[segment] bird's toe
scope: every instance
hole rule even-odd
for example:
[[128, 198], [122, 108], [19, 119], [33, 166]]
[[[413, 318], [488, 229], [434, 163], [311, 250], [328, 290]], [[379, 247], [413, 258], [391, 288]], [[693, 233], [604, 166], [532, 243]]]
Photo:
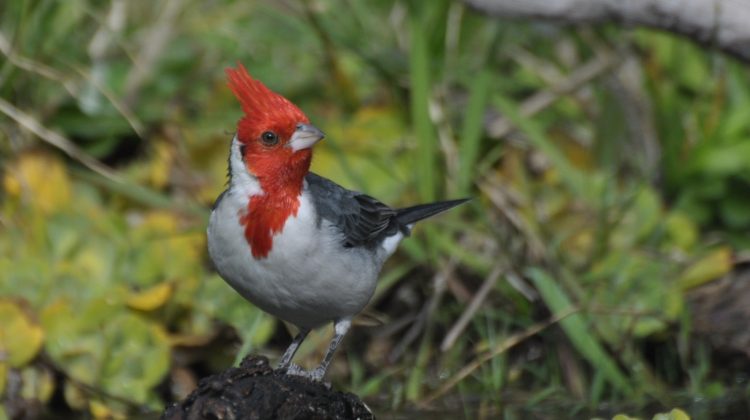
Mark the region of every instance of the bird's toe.
[[313, 370], [314, 371], [309, 372], [310, 378], [311, 379], [318, 382], [322, 381], [325, 375], [325, 370], [319, 367]]
[[298, 365], [293, 363], [291, 363], [286, 369], [285, 373], [288, 375], [291, 375], [307, 377], [311, 377], [311, 373], [304, 369]]

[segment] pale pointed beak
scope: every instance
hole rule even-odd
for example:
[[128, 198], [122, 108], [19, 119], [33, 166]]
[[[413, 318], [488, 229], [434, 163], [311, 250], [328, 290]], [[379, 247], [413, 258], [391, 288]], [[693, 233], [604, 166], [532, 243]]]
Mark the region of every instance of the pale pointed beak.
[[299, 123], [290, 140], [289, 145], [294, 152], [304, 149], [310, 148], [325, 137], [324, 133], [316, 127], [310, 124], [305, 124]]

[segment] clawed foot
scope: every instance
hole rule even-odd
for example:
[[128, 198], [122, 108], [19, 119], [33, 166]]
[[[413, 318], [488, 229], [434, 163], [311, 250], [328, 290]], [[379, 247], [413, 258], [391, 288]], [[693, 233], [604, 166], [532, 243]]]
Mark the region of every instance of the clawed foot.
[[309, 372], [298, 365], [293, 363], [292, 363], [285, 369], [285, 373], [288, 375], [302, 376], [303, 377], [310, 378], [310, 372]]
[[313, 370], [314, 371], [309, 372], [310, 378], [311, 379], [318, 382], [322, 381], [324, 376], [325, 376], [325, 370], [319, 367]]
[[325, 375], [325, 370], [319, 367], [311, 371], [308, 371], [298, 365], [291, 363], [285, 370], [281, 369], [288, 375], [301, 376], [311, 380], [319, 382], [322, 381]]
[[[329, 344], [329, 347], [322, 361], [318, 367], [312, 371], [308, 371], [291, 362], [292, 358], [310, 329], [303, 328], [295, 338], [283, 355], [278, 366], [277, 371], [283, 372], [288, 375], [292, 375], [301, 376], [317, 382], [322, 382], [333, 355], [336, 349], [351, 325], [351, 317], [345, 317], [334, 322], [334, 329], [335, 333], [334, 337]], [[323, 383], [326, 385], [330, 388], [330, 384]]]

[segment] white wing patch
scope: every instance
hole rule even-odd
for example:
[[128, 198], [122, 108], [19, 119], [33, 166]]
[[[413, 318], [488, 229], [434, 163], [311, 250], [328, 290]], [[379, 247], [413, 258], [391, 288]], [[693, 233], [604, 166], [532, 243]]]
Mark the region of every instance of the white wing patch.
[[397, 247], [401, 241], [404, 237], [402, 232], [398, 231], [396, 234], [385, 238], [381, 245], [386, 252], [386, 258], [390, 257], [395, 251]]

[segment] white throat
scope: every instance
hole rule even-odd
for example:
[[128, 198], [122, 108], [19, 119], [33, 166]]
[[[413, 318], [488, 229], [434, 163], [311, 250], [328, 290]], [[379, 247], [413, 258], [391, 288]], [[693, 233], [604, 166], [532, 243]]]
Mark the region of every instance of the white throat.
[[235, 135], [230, 146], [229, 167], [231, 175], [229, 180], [230, 184], [229, 188], [233, 190], [241, 196], [247, 197], [263, 193], [257, 178], [248, 172], [247, 168], [243, 159], [240, 149], [241, 144]]

